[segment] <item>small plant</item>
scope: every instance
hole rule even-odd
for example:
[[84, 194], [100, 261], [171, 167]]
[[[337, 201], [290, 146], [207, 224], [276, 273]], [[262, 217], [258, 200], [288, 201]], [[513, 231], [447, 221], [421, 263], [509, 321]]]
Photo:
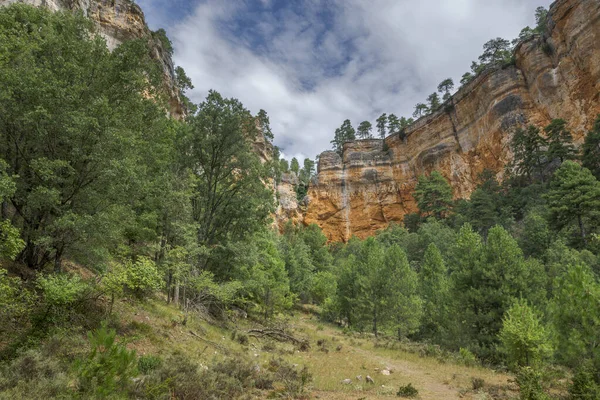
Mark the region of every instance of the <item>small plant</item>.
[[138, 368], [141, 373], [146, 375], [152, 371], [156, 370], [160, 367], [162, 363], [162, 359], [160, 357], [151, 355], [141, 356], [138, 360]]
[[395, 394], [399, 397], [409, 398], [413, 398], [417, 396], [418, 395], [418, 391], [410, 382], [409, 384], [404, 386], [400, 386], [398, 392]]
[[324, 329], [324, 325], [322, 324], [318, 324], [316, 330], [319, 331], [323, 331]]
[[520, 400], [549, 400], [549, 397], [544, 393], [541, 382], [541, 376], [540, 372], [530, 367], [523, 367], [518, 372], [516, 376], [516, 381], [520, 390]]
[[473, 377], [471, 378], [472, 386], [473, 390], [475, 391], [479, 390], [483, 388], [485, 384], [485, 382], [483, 378]]
[[88, 333], [88, 338], [91, 345], [91, 350], [87, 358], [79, 361], [75, 364], [78, 374], [80, 391], [89, 394], [94, 394], [99, 397], [107, 396], [125, 392], [131, 379], [136, 373], [136, 356], [135, 351], [129, 351], [122, 345], [116, 342], [116, 332], [107, 328], [104, 323], [102, 327], [92, 332]]
[[460, 348], [459, 353], [459, 362], [466, 366], [471, 367], [476, 366], [477, 364], [477, 360], [475, 356], [472, 352], [467, 349], [463, 348]]

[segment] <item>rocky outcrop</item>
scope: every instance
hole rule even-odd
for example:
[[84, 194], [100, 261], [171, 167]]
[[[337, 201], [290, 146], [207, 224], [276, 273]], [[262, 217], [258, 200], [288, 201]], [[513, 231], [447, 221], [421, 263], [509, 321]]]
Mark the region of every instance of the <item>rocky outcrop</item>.
[[511, 156], [509, 145], [512, 134], [517, 127], [531, 124], [543, 126], [555, 117], [567, 120], [575, 139], [580, 142], [600, 111], [600, 3], [596, 0], [558, 0], [551, 6], [548, 34], [517, 45], [515, 65], [500, 69], [488, 70], [463, 88], [437, 112], [419, 120], [403, 132], [394, 134], [383, 140], [362, 140], [345, 144], [342, 157], [330, 151], [320, 155], [317, 179], [309, 191], [309, 202], [304, 222], [319, 224], [330, 241], [346, 241], [353, 235], [364, 238], [394, 221], [401, 222], [405, 214], [416, 211], [416, 205], [412, 194], [418, 176], [438, 169], [450, 182], [456, 198], [468, 198], [476, 186], [478, 176], [485, 168], [495, 171], [500, 179]]
[[80, 10], [88, 17], [95, 22], [99, 33], [105, 38], [108, 47], [112, 50], [125, 41], [133, 39], [148, 38], [153, 58], [161, 64], [164, 74], [165, 89], [169, 97], [169, 111], [172, 116], [178, 119], [182, 119], [186, 112], [176, 85], [174, 66], [169, 52], [158, 38], [153, 37], [147, 25], [141, 8], [132, 0], [0, 0], [0, 6], [19, 2], [48, 8], [53, 11], [66, 10]]

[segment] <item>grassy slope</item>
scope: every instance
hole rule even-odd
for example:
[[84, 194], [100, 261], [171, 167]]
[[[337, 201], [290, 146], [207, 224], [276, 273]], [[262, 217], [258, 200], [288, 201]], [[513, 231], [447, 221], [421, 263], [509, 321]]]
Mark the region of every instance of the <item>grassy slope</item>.
[[[456, 399], [517, 398], [516, 386], [511, 383], [511, 377], [488, 369], [467, 367], [439, 361], [431, 357], [421, 357], [416, 353], [375, 346], [374, 340], [368, 336], [346, 335], [337, 327], [319, 323], [316, 317], [307, 312], [298, 312], [286, 322], [295, 335], [310, 340], [311, 348], [308, 352], [300, 352], [291, 345], [250, 337], [248, 345], [242, 345], [232, 338], [232, 328], [217, 327], [198, 318], [190, 317], [184, 326], [182, 312], [158, 299], [141, 305], [120, 301], [115, 311], [120, 315], [122, 329], [118, 330], [121, 339], [128, 343], [128, 347], [136, 349], [139, 355], [146, 354], [164, 355], [175, 350], [180, 350], [204, 366], [229, 355], [242, 354], [255, 360], [260, 365], [274, 358], [282, 358], [294, 364], [308, 366], [314, 377], [311, 398], [330, 399], [379, 399], [395, 397], [399, 386], [410, 383], [419, 390], [419, 399]], [[241, 320], [236, 323], [236, 331], [241, 333], [257, 325], [249, 320]], [[477, 391], [472, 390], [472, 377], [485, 379], [484, 389]], [[367, 384], [364, 379], [368, 374], [375, 380], [375, 384]], [[391, 375], [384, 375], [380, 372], [386, 368], [392, 371]], [[352, 379], [352, 384], [345, 385], [340, 382], [345, 379]], [[325, 345], [317, 345], [318, 340], [325, 340]], [[362, 382], [355, 378], [362, 374]]]

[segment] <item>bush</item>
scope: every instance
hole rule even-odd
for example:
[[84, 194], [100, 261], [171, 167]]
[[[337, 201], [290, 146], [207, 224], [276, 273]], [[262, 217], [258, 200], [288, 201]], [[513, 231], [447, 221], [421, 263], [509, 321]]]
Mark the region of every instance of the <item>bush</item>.
[[516, 376], [516, 380], [520, 390], [520, 400], [548, 400], [549, 398], [544, 392], [541, 383], [541, 376], [540, 372], [530, 367], [523, 367], [518, 372]]
[[485, 383], [484, 379], [483, 378], [473, 377], [471, 379], [473, 391], [474, 390], [476, 391], [483, 388]]
[[79, 390], [83, 393], [100, 397], [126, 393], [129, 388], [131, 379], [136, 373], [136, 358], [135, 351], [129, 351], [122, 345], [116, 343], [116, 331], [107, 329], [104, 323], [102, 327], [88, 334], [88, 339], [91, 345], [91, 351], [85, 359], [77, 361], [75, 365], [78, 372]]
[[28, 317], [32, 307], [34, 298], [33, 294], [24, 288], [23, 283], [19, 278], [8, 277], [6, 269], [0, 269], [0, 333], [4, 334], [4, 332], [13, 333], [18, 329], [28, 325], [25, 321]]
[[477, 364], [477, 359], [475, 355], [470, 351], [469, 350], [464, 348], [460, 348], [459, 353], [459, 362], [464, 365], [470, 367], [476, 366]]
[[79, 276], [73, 275], [61, 274], [59, 275], [40, 276], [37, 280], [37, 285], [41, 290], [46, 303], [50, 306], [57, 307], [64, 307], [69, 306], [82, 299], [84, 293], [88, 290], [89, 286], [87, 283], [83, 282]]
[[594, 378], [595, 374], [595, 369], [590, 361], [584, 361], [577, 369], [573, 378], [573, 381], [569, 388], [569, 393], [573, 400], [583, 400], [596, 399], [600, 398], [600, 387]]
[[160, 357], [151, 355], [141, 356], [138, 360], [138, 370], [143, 374], [147, 374], [159, 368], [162, 364], [162, 360]]
[[416, 397], [418, 394], [418, 390], [409, 383], [410, 384], [404, 386], [400, 386], [398, 392], [395, 394], [399, 397], [410, 398]]

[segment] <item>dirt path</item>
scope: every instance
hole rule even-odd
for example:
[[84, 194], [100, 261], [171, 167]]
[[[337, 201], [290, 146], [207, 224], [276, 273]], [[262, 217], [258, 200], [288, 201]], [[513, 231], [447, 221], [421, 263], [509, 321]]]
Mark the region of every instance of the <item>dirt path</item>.
[[[451, 400], [492, 398], [481, 392], [473, 390], [472, 378], [483, 378], [485, 391], [503, 392], [506, 398], [519, 398], [509, 381], [510, 377], [485, 368], [471, 368], [449, 362], [445, 363], [429, 357], [420, 357], [416, 354], [403, 351], [375, 347], [372, 340], [368, 338], [355, 338], [344, 335], [339, 329], [331, 326], [324, 327], [311, 318], [302, 318], [298, 324], [298, 329], [309, 336], [312, 344], [321, 341], [322, 345], [313, 348], [310, 352], [297, 354], [294, 359], [297, 363], [307, 365], [314, 375], [314, 389], [311, 398], [330, 400], [352, 399], [359, 400], [369, 400], [397, 398], [396, 393], [399, 387], [411, 383], [419, 392], [417, 399], [426, 400], [446, 399]], [[369, 384], [365, 382], [367, 374], [374, 379], [375, 384]], [[383, 375], [383, 369], [391, 370], [391, 375]], [[341, 383], [346, 379], [351, 379], [351, 384]], [[360, 381], [356, 376], [363, 376]]]

